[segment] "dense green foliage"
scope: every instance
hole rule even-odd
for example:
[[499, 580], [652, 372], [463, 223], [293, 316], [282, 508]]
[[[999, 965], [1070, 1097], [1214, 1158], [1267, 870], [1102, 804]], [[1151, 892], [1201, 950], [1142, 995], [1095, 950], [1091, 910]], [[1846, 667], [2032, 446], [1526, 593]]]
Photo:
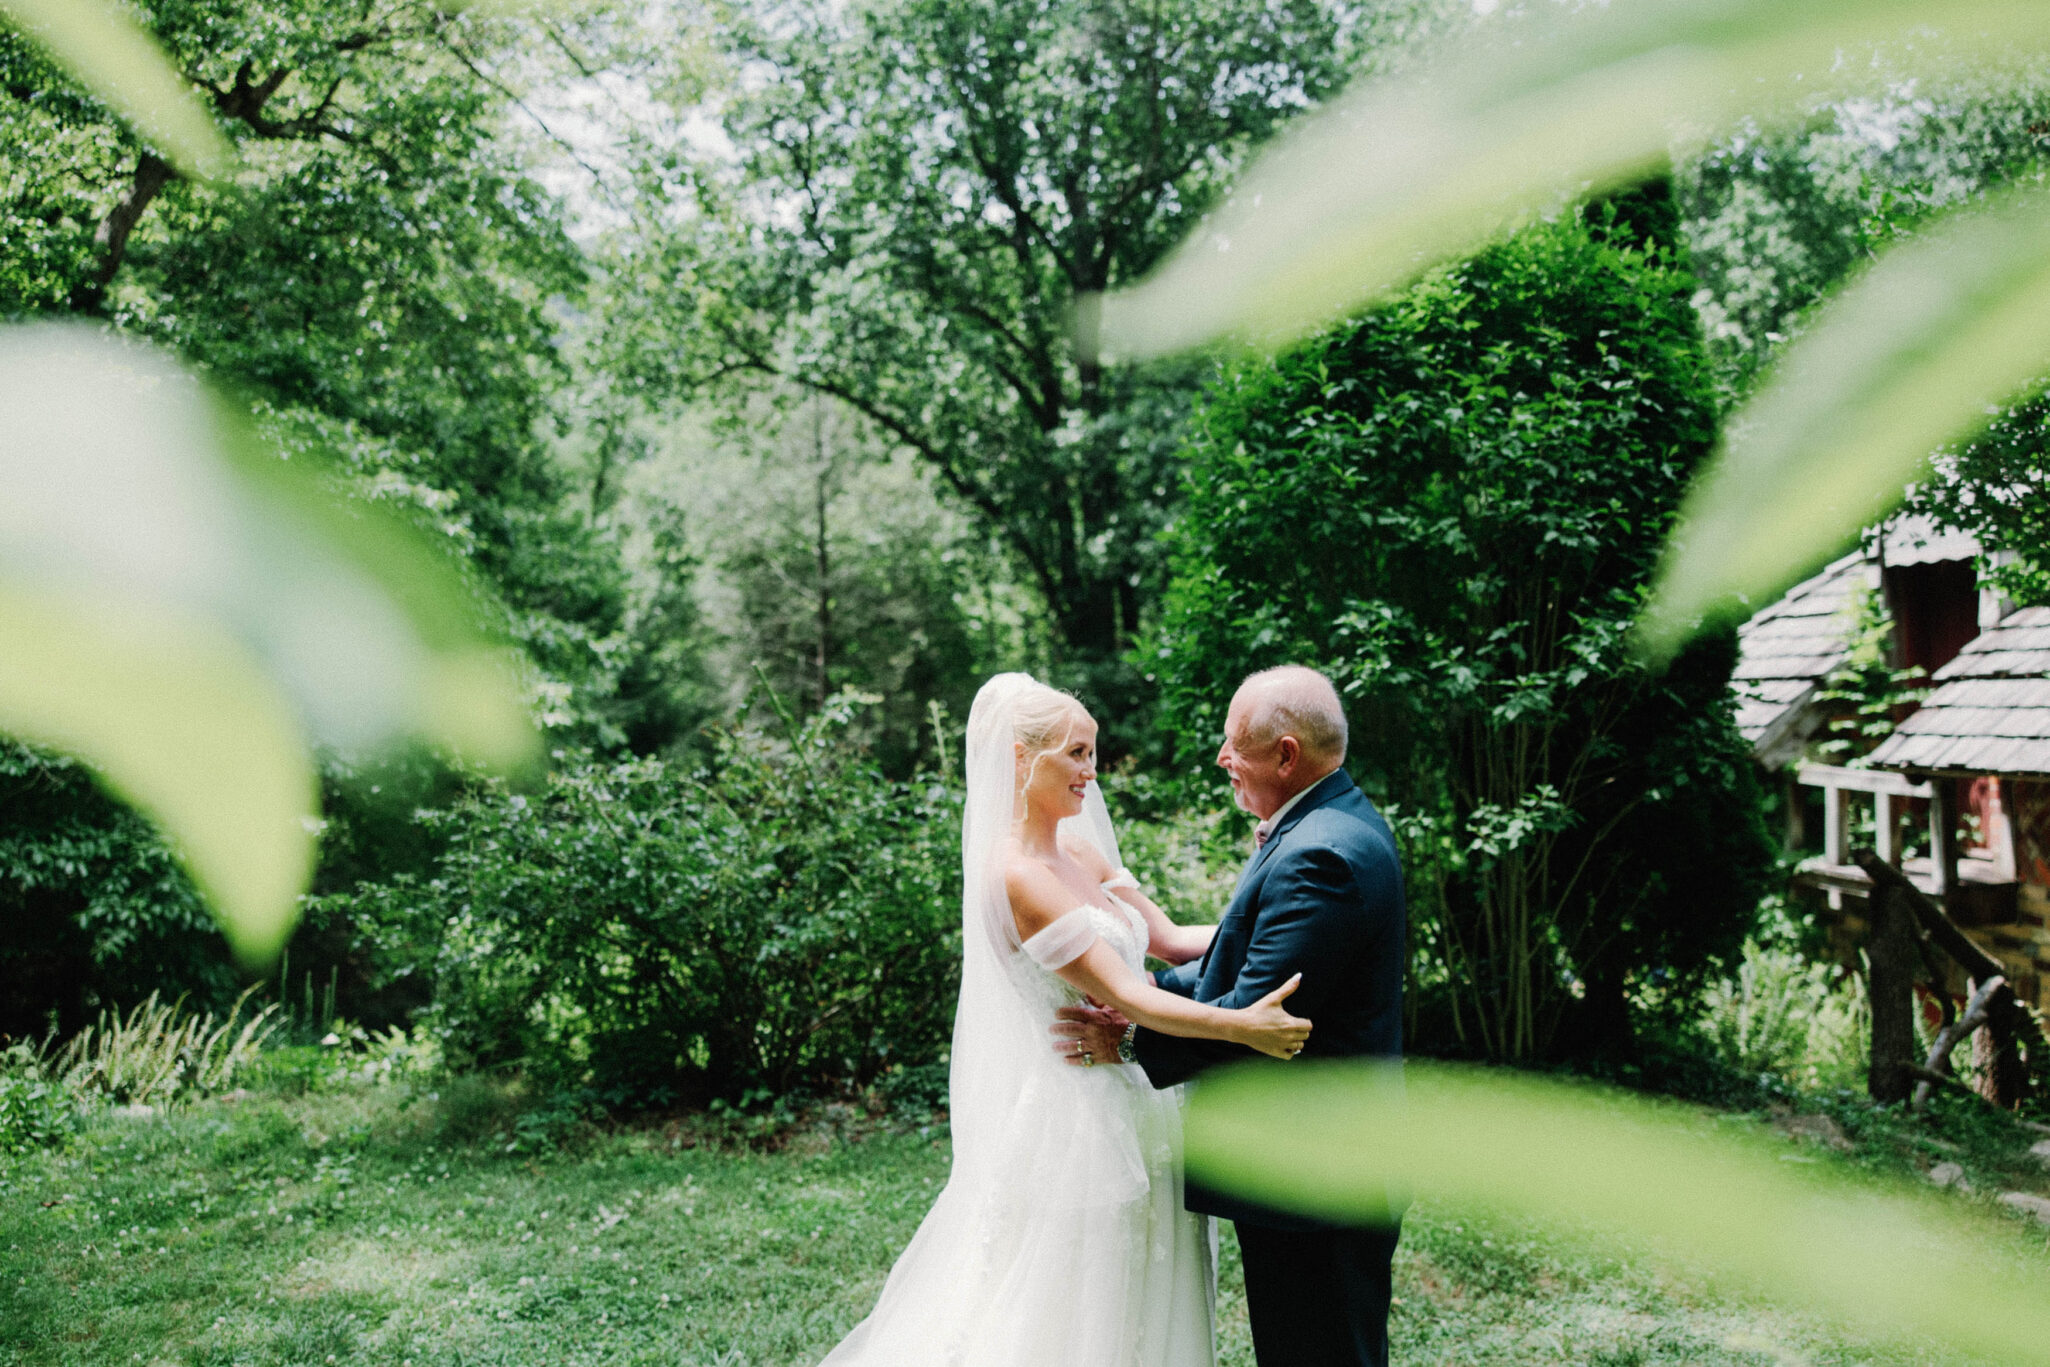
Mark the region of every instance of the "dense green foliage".
[[45, 1068], [30, 1045], [17, 1043], [0, 1052], [0, 1161], [62, 1144], [75, 1132], [81, 1115], [73, 1094]]
[[[1677, 168], [1691, 260], [1702, 285], [1697, 301], [1722, 389], [1735, 397], [1751, 387], [1789, 340], [1799, 335], [1816, 305], [1882, 251], [1941, 215], [1999, 188], [2040, 181], [2050, 140], [2050, 95], [2034, 72], [1949, 72], [1936, 81], [1905, 81], [1881, 97], [1830, 104], [1793, 129], [1745, 128]], [[1931, 477], [1911, 489], [1907, 509], [1980, 538], [1987, 575], [2018, 602], [2050, 602], [2050, 461], [2045, 399], [2034, 395], [1996, 414], [1984, 432], [1937, 455]]]
[[672, 432], [670, 448], [637, 470], [629, 507], [648, 498], [690, 509], [685, 534], [702, 555], [701, 581], [710, 673], [724, 681], [728, 708], [752, 693], [761, 720], [769, 716], [756, 672], [795, 710], [806, 715], [843, 690], [876, 698], [851, 719], [848, 737], [870, 750], [885, 771], [898, 778], [939, 760], [929, 709], [936, 703], [953, 717], [965, 716], [975, 690], [989, 674], [1033, 658], [1044, 631], [1032, 597], [1014, 586], [1000, 554], [965, 516], [941, 503], [914, 457], [877, 450], [860, 418], [836, 404], [814, 398], [785, 406], [754, 404], [747, 418]]
[[1971, 531], [1981, 543], [1983, 576], [2020, 605], [2050, 603], [2050, 396], [2038, 394], [1995, 415], [1978, 437], [1936, 457], [1934, 476], [1910, 494], [1908, 510], [1932, 517], [1938, 524]]
[[[1113, 729], [1124, 725], [1138, 694], [1116, 657], [1137, 629], [1159, 581], [1153, 534], [1173, 505], [1172, 463], [1196, 368], [1102, 367], [1074, 345], [1072, 299], [1137, 277], [1218, 195], [1247, 146], [1346, 77], [1357, 16], [1323, 0], [1015, 4], [893, 0], [872, 5], [742, 4], [720, 34], [723, 59], [741, 73], [718, 106], [732, 151], [681, 149], [651, 164], [647, 176], [697, 211], [635, 234], [617, 271], [615, 365], [663, 392], [746, 393], [746, 382], [797, 384], [840, 399], [930, 466], [1045, 601], [1072, 681], [1104, 692]], [[1431, 5], [1387, 6], [1378, 21], [1396, 32]]]
[[73, 761], [9, 741], [0, 741], [0, 1035], [37, 1036], [54, 1027], [67, 1034], [83, 1026], [99, 1003], [137, 1001], [160, 983], [172, 983], [212, 1001], [231, 996], [233, 978], [211, 917], [175, 860], [143, 818], [101, 794], [88, 770]]
[[958, 799], [931, 779], [890, 782], [858, 755], [831, 743], [852, 704], [840, 702], [781, 738], [747, 730], [724, 733], [711, 761], [698, 771], [652, 759], [610, 764], [564, 762], [538, 793], [486, 788], [430, 816], [446, 845], [430, 877], [403, 876], [315, 900], [309, 920], [357, 925], [390, 975], [427, 975], [430, 999], [420, 1018], [457, 1066], [522, 1065], [554, 1091], [586, 1090], [609, 1105], [640, 1106], [870, 1078], [894, 1064], [924, 1065], [941, 1056], [952, 1022], [959, 928]]
[[[141, 15], [244, 158], [237, 175], [212, 185], [187, 181], [11, 29], [0, 31], [0, 317], [69, 316], [161, 344], [246, 399], [266, 436], [288, 459], [329, 465], [348, 494], [398, 506], [466, 563], [487, 612], [529, 655], [542, 722], [571, 743], [652, 750], [679, 745], [709, 713], [688, 551], [658, 544], [647, 555], [656, 573], [632, 576], [614, 531], [591, 520], [556, 444], [576, 413], [561, 308], [582, 298], [588, 271], [560, 201], [536, 182], [533, 150], [505, 127], [514, 99], [495, 69], [524, 60], [541, 23], [405, 1], [366, 9], [307, 0], [158, 0]], [[131, 1003], [157, 986], [219, 1004], [232, 978], [213, 930], [174, 860], [145, 825], [101, 796], [84, 771], [33, 752], [10, 750], [0, 774], [9, 820], [0, 842], [1, 1033], [40, 1032], [53, 1007], [68, 1030], [96, 1003]], [[435, 848], [410, 829], [411, 802], [446, 798], [457, 778], [429, 757], [326, 756], [322, 773], [330, 820], [317, 887], [423, 866]], [[332, 947], [302, 945], [302, 967]]]
[[1323, 666], [1341, 683], [1353, 724], [1352, 767], [1393, 810], [1404, 840], [1418, 951], [1414, 1047], [1516, 1058], [1619, 1046], [1632, 982], [1693, 983], [1740, 946], [1769, 861], [1748, 756], [1727, 711], [1731, 642], [1724, 637], [1653, 676], [1635, 664], [1624, 639], [1680, 493], [1710, 442], [1714, 418], [1685, 274], [1657, 239], [1665, 207], [1656, 193], [1541, 226], [1431, 278], [1390, 305], [1272, 360], [1241, 361], [1211, 395], [1191, 458], [1168, 613], [1151, 655], [1190, 753], [1207, 753], [1235, 681], [1250, 670], [1290, 660]]

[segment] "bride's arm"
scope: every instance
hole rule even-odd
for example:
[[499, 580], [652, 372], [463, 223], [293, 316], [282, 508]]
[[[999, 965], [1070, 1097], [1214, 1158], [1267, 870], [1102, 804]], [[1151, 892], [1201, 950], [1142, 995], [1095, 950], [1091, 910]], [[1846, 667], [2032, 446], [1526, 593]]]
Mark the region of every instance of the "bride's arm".
[[1177, 965], [1200, 958], [1207, 950], [1218, 928], [1214, 924], [1182, 925], [1175, 922], [1136, 885], [1120, 885], [1116, 895], [1143, 913], [1149, 929], [1148, 952], [1155, 958]]
[[[1133, 882], [1120, 882], [1116, 888], [1117, 896], [1141, 912], [1146, 921], [1149, 939], [1147, 953], [1167, 963], [1178, 965], [1201, 957], [1207, 950], [1216, 931], [1215, 925], [1181, 925], [1175, 922]], [[1091, 844], [1078, 841], [1067, 850], [1099, 883], [1108, 883], [1127, 871], [1112, 869], [1107, 858]]]
[[[1087, 995], [1117, 1008], [1129, 1020], [1166, 1034], [1192, 1038], [1216, 1039], [1244, 1045], [1276, 1057], [1288, 1058], [1298, 1051], [1310, 1032], [1310, 1022], [1292, 1016], [1279, 1004], [1295, 991], [1300, 973], [1248, 1007], [1234, 1010], [1204, 1005], [1159, 988], [1127, 966], [1099, 937], [1074, 959], [1054, 970], [1067, 982]], [[1072, 894], [1059, 878], [1044, 868], [1020, 860], [1007, 871], [1006, 882], [1019, 935], [1027, 940], [1075, 908]]]

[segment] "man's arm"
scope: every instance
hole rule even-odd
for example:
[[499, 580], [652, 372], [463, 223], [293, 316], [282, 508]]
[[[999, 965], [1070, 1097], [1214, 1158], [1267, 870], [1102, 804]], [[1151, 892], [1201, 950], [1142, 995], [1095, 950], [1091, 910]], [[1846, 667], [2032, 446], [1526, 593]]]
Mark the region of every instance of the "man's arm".
[[[1282, 855], [1285, 861], [1268, 874], [1244, 961], [1231, 989], [1211, 1003], [1232, 1008], [1255, 1001], [1299, 971], [1304, 979], [1291, 1001], [1291, 1010], [1315, 1023], [1319, 1006], [1341, 989], [1337, 966], [1349, 962], [1360, 917], [1343, 913], [1360, 905], [1362, 898], [1351, 868], [1335, 850], [1320, 845]], [[1214, 1065], [1259, 1057], [1255, 1051], [1220, 1041], [1170, 1037], [1141, 1027], [1133, 1040], [1134, 1057], [1156, 1089], [1175, 1085]]]
[[1201, 958], [1155, 971], [1153, 977], [1156, 984], [1164, 990], [1186, 997], [1194, 997], [1201, 970]]

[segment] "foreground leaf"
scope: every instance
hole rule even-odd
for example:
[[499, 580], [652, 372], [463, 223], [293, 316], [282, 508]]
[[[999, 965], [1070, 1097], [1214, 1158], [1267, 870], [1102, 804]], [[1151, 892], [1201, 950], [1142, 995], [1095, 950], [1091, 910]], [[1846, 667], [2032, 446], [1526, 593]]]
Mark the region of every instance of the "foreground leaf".
[[2050, 368], [2050, 192], [2036, 188], [1957, 218], [1891, 252], [1819, 311], [1811, 326], [1784, 353], [1767, 385], [1727, 422], [1725, 446], [1692, 489], [1641, 626], [1641, 642], [1654, 655], [1670, 654], [1701, 619], [1741, 617], [1827, 556], [1893, 505], [1935, 449], [1982, 426], [1994, 408]]
[[2025, 0], [1961, 0], [1935, 11], [1917, 0], [1616, 0], [1608, 5], [1534, 4], [1519, 18], [1487, 25], [1415, 70], [1365, 84], [1297, 125], [1260, 156], [1223, 205], [1144, 282], [1103, 299], [1098, 327], [1105, 351], [1130, 357], [1171, 353], [1234, 333], [1267, 346], [1286, 342], [1403, 286], [1439, 262], [1465, 254], [1566, 198], [1627, 183], [1666, 161], [1675, 143], [1701, 138], [1747, 114], [1773, 118], [1828, 84], [1874, 77], [1857, 55], [1873, 45], [1924, 36], [1938, 23], [1955, 58], [2050, 48], [2050, 6]]
[[251, 964], [265, 963], [281, 948], [312, 867], [317, 784], [304, 738], [287, 701], [247, 650], [203, 617], [167, 616], [161, 609], [74, 592], [40, 592], [0, 579], [0, 731], [78, 756], [95, 766], [106, 786], [165, 830], [198, 889], [219, 914], [239, 957]]
[[0, 0], [0, 15], [45, 48], [50, 55], [184, 172], [206, 178], [224, 173], [233, 155], [188, 83], [167, 62], [149, 35], [130, 19], [122, 6], [103, 0]]
[[0, 332], [0, 651], [10, 656], [0, 679], [0, 728], [91, 759], [111, 787], [157, 819], [247, 960], [262, 961], [281, 944], [309, 866], [313, 797], [308, 742], [359, 750], [412, 731], [479, 762], [510, 766], [530, 754], [535, 741], [517, 690], [513, 660], [480, 630], [474, 598], [452, 568], [382, 508], [338, 501], [303, 462], [286, 462], [257, 442], [245, 417], [153, 351], [81, 329], [32, 325]]
[[1677, 1107], [1582, 1087], [1473, 1069], [1412, 1064], [1405, 1071], [1350, 1065], [1283, 1071], [1257, 1066], [1207, 1080], [1192, 1096], [1186, 1124], [1189, 1172], [1279, 1207], [1355, 1219], [1383, 1218], [1401, 1193], [1651, 1243], [1664, 1256], [1776, 1301], [1804, 1305], [1881, 1334], [1921, 1337], [1950, 1351], [2016, 1362], [2037, 1362], [2050, 1335], [2050, 1305], [1986, 1220], [1968, 1218], [1951, 1199], [1883, 1193], [1786, 1161], [1786, 1146], [1708, 1130], [1698, 1116]]

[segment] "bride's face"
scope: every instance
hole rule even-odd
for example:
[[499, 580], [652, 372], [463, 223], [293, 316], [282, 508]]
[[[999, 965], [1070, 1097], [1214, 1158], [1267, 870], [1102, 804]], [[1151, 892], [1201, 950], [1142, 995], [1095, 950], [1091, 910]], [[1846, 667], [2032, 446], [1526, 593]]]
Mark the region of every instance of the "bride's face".
[[1021, 742], [1018, 747], [1020, 779], [1025, 810], [1045, 812], [1062, 818], [1078, 814], [1082, 809], [1087, 785], [1095, 776], [1097, 724], [1087, 714], [1078, 710], [1061, 743], [1036, 755], [1027, 753]]

